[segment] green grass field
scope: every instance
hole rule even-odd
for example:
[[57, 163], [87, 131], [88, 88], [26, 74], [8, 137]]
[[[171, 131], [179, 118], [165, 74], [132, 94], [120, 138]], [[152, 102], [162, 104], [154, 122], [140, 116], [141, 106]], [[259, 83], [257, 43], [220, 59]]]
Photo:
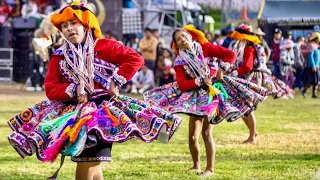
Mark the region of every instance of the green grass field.
[[[277, 180], [300, 179], [320, 179], [320, 99], [316, 100], [309, 98], [305, 101], [299, 94], [294, 100], [274, 100], [270, 98], [260, 105], [256, 113], [258, 121], [258, 130], [257, 145], [244, 145], [240, 143], [247, 138], [248, 132], [242, 120], [231, 123], [224, 122], [214, 127], [213, 135], [216, 143], [216, 154], [215, 175], [212, 179], [273, 179]], [[113, 159], [112, 163], [103, 163], [103, 171], [105, 179], [134, 179], [138, 180], [155, 179], [204, 179], [195, 174], [184, 171], [192, 166], [187, 141], [187, 133], [188, 121], [184, 121], [168, 145], [157, 142], [147, 144], [134, 140], [121, 144], [114, 144], [112, 151]], [[45, 179], [53, 174], [59, 165], [59, 160], [53, 164], [46, 163], [42, 164], [35, 156], [21, 159], [8, 142], [7, 137], [11, 131], [7, 125], [7, 120], [24, 109], [41, 100], [45, 97], [43, 93], [8, 92], [0, 92], [0, 180], [4, 179], [13, 180]], [[76, 164], [67, 159], [57, 179], [74, 179]], [[203, 142], [201, 140], [202, 160], [202, 170], [205, 166], [205, 154]]]

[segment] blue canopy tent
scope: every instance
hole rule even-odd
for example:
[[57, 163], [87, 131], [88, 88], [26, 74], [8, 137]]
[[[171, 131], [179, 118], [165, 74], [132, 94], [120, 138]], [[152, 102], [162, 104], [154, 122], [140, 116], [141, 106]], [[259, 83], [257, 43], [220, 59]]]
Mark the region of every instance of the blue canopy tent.
[[299, 36], [305, 36], [313, 31], [313, 27], [320, 24], [320, 0], [301, 1], [303, 0], [264, 0], [262, 4], [257, 18], [259, 26], [266, 34], [266, 38], [269, 43], [271, 42], [273, 36], [273, 32], [276, 27], [280, 28], [284, 32], [291, 30], [294, 40]]

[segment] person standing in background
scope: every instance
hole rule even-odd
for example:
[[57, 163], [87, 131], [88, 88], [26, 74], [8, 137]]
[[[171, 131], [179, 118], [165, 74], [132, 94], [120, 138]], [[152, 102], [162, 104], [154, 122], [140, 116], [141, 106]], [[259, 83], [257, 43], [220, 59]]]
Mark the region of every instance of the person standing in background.
[[305, 38], [301, 36], [297, 38], [296, 46], [295, 44], [294, 49], [294, 67], [296, 71], [296, 73], [295, 78], [296, 76], [295, 82], [293, 86], [293, 90], [295, 88], [299, 88], [300, 91], [303, 88], [302, 77], [304, 69], [305, 64], [305, 60], [301, 50], [301, 46], [303, 46], [305, 42]]
[[[285, 34], [283, 39], [281, 40], [280, 45], [281, 47], [283, 45], [286, 40], [292, 40], [293, 42], [292, 33], [291, 31], [287, 31]], [[293, 47], [290, 51], [290, 55], [293, 60], [294, 58], [294, 54]]]
[[317, 32], [313, 32], [309, 39], [310, 43], [310, 44], [312, 47], [312, 51], [308, 53], [308, 56], [307, 65], [305, 69], [303, 77], [304, 87], [302, 91], [302, 95], [306, 98], [306, 93], [309, 87], [312, 86], [312, 98], [318, 98], [318, 96], [316, 94], [318, 84], [320, 80], [320, 73], [319, 69], [320, 65], [320, 52], [319, 48], [320, 34]]
[[255, 33], [257, 37], [258, 35], [259, 40], [260, 38], [261, 44], [259, 44], [263, 47], [266, 54], [267, 62], [270, 58], [271, 52], [271, 50], [267, 43], [263, 37], [264, 35], [265, 37], [265, 33], [259, 28], [258, 28], [254, 30], [254, 35]]
[[158, 41], [156, 37], [153, 36], [151, 29], [147, 28], [144, 30], [145, 36], [140, 40], [139, 44], [139, 48], [141, 52], [141, 54], [145, 61], [145, 65], [151, 70], [154, 70], [155, 68], [157, 52], [157, 46], [159, 41]]
[[165, 43], [164, 39], [160, 37], [158, 30], [159, 29], [154, 29], [152, 32], [153, 36], [158, 39], [159, 43], [161, 48], [165, 48]]
[[281, 29], [277, 28], [274, 31], [274, 37], [271, 45], [272, 51], [273, 69], [273, 75], [277, 78], [281, 80], [282, 80], [280, 72], [280, 62], [279, 64], [280, 58], [280, 44], [282, 36], [282, 32]]
[[280, 46], [281, 51], [280, 52], [280, 66], [279, 64], [280, 69], [280, 73], [284, 82], [291, 88], [293, 87], [294, 81], [294, 77], [293, 73], [294, 69], [292, 67], [294, 63], [294, 60], [291, 55], [291, 52], [294, 46], [294, 42], [292, 40], [288, 39], [286, 39], [283, 44], [283, 45]]

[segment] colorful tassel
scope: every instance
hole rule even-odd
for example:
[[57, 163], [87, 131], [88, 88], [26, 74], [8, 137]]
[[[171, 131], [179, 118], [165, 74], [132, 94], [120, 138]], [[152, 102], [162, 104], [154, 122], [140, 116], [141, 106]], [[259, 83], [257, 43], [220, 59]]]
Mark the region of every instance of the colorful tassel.
[[71, 129], [75, 123], [75, 119], [74, 118], [70, 118], [63, 126], [60, 126], [59, 130], [55, 136], [54, 136], [53, 140], [59, 139], [62, 135], [66, 134], [70, 134], [69, 133]]
[[51, 146], [45, 150], [44, 149], [44, 154], [45, 158], [41, 161], [44, 162], [54, 162], [58, 156], [60, 152], [60, 151], [63, 147], [64, 146], [66, 141], [69, 138], [66, 136], [62, 136], [60, 140], [56, 142]]
[[223, 100], [227, 100], [228, 98], [228, 94], [226, 90], [224, 88], [221, 82], [217, 82], [212, 85], [212, 86], [220, 91], [221, 92], [220, 96], [221, 95], [222, 98], [223, 96]]
[[70, 139], [70, 143], [73, 144], [77, 138], [79, 133], [82, 128], [87, 122], [89, 120], [92, 118], [92, 115], [90, 115], [88, 116], [83, 118], [78, 121], [71, 130], [69, 134]]
[[52, 134], [53, 131], [53, 134], [57, 134], [57, 133], [60, 129], [62, 125], [66, 123], [70, 118], [72, 116], [76, 114], [78, 112], [76, 111], [69, 113], [63, 116], [62, 116], [50, 121], [48, 121], [41, 123], [40, 128], [41, 133], [47, 137]]
[[76, 156], [81, 151], [84, 149], [86, 138], [87, 140], [86, 129], [86, 125], [83, 125], [81, 128], [81, 129], [78, 136], [77, 137], [77, 138], [73, 144], [70, 141], [69, 144], [68, 148], [62, 153], [62, 154], [66, 156]]
[[106, 113], [108, 118], [110, 118], [113, 123], [114, 123], [113, 126], [117, 126], [119, 123], [119, 122], [118, 118], [113, 115], [110, 111], [109, 108], [104, 106], [103, 109], [104, 109]]
[[215, 96], [221, 93], [218, 89], [211, 85], [208, 85], [209, 91], [209, 95]]

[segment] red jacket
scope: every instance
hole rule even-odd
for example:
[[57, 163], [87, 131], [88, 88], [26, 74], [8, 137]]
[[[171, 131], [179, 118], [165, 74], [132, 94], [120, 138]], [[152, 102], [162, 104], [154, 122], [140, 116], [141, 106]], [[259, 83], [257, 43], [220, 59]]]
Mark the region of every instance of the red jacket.
[[[224, 62], [228, 62], [228, 63], [232, 64], [236, 58], [236, 54], [232, 51], [228, 49], [218, 45], [213, 45], [212, 43], [208, 42], [209, 43], [201, 44], [202, 48], [204, 57], [216, 57]], [[185, 92], [190, 91], [199, 87], [196, 83], [196, 78], [190, 78], [190, 76], [185, 72], [184, 65], [176, 65], [174, 68], [176, 72], [176, 77], [179, 91]], [[216, 74], [216, 70], [211, 69], [210, 74], [211, 76], [215, 74]]]
[[273, 38], [271, 46], [272, 48], [272, 58], [273, 62], [278, 63], [280, 60], [280, 40], [279, 43], [276, 43], [274, 39]]
[[6, 15], [4, 16], [8, 17], [10, 13], [10, 9], [9, 5], [4, 5], [6, 6], [0, 6], [0, 15]]
[[[125, 46], [118, 42], [113, 40], [105, 39], [99, 39], [94, 48], [95, 53], [97, 58], [116, 65], [118, 66], [118, 70], [117, 74], [124, 77], [127, 81], [131, 79], [134, 74], [143, 66], [144, 62], [143, 58], [130, 48]], [[54, 100], [61, 101], [74, 98], [67, 93], [67, 88], [74, 84], [70, 82], [61, 74], [59, 66], [59, 62], [64, 60], [64, 56], [58, 55], [52, 55], [51, 58], [48, 71], [44, 82], [46, 95], [50, 100]], [[99, 84], [95, 82], [93, 87], [96, 89], [100, 89], [102, 88]]]
[[241, 77], [251, 72], [253, 68], [254, 62], [254, 60], [256, 57], [255, 49], [251, 46], [244, 48], [243, 62], [241, 66], [237, 68], [238, 76], [239, 77]]

